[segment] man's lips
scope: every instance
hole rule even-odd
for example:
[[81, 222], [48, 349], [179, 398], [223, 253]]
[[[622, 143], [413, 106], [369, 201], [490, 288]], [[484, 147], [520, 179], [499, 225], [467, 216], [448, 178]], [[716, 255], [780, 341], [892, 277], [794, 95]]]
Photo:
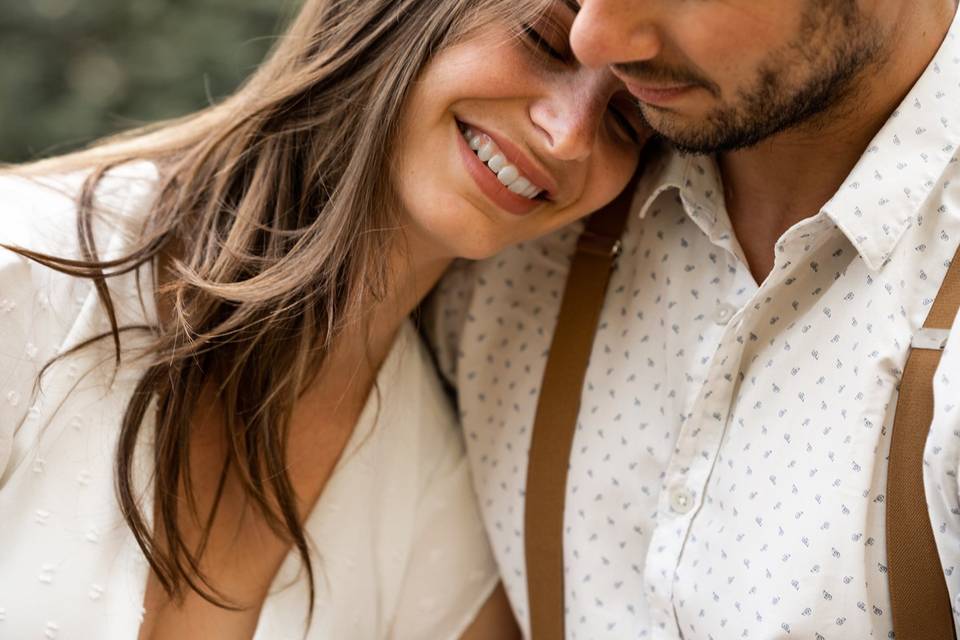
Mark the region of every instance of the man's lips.
[[690, 93], [696, 88], [695, 85], [646, 85], [625, 79], [624, 82], [629, 92], [635, 97], [642, 102], [657, 105], [662, 105], [676, 100]]

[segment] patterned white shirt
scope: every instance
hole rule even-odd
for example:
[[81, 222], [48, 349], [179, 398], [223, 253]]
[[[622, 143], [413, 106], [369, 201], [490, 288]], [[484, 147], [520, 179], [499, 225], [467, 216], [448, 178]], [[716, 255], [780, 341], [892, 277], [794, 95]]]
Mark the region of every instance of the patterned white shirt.
[[[761, 285], [752, 278], [725, 211], [719, 174], [713, 159], [663, 153], [641, 183], [592, 350], [570, 463], [565, 519], [566, 619], [568, 638], [813, 639], [885, 638], [892, 636], [884, 534], [886, 468], [898, 385], [913, 333], [921, 326], [960, 240], [960, 22], [956, 19], [939, 52], [832, 199], [819, 212], [790, 228], [777, 242], [775, 267]], [[528, 630], [522, 518], [527, 456], [538, 391], [579, 226], [477, 263], [461, 265], [446, 277], [426, 313], [441, 365], [455, 385], [477, 491], [508, 594], [523, 627]], [[931, 518], [956, 615], [960, 602], [960, 323], [954, 326], [935, 379], [935, 416], [925, 450], [924, 473]]]

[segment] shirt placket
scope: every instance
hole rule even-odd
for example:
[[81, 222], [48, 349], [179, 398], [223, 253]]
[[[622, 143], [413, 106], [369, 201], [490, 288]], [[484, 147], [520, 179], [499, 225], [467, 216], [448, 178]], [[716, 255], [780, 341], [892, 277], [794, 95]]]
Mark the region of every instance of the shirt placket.
[[[681, 638], [673, 606], [674, 584], [675, 575], [692, 521], [703, 496], [704, 488], [717, 455], [729, 412], [743, 345], [737, 338], [745, 315], [750, 307], [737, 304], [738, 299], [719, 300], [712, 313], [713, 322], [722, 327], [717, 348], [708, 365], [708, 372], [683, 421], [673, 454], [665, 472], [657, 509], [657, 526], [652, 533], [644, 574], [644, 578], [654, 638]], [[714, 244], [720, 248], [727, 264], [720, 268], [726, 269], [739, 261], [732, 252], [714, 238]], [[734, 292], [744, 288], [743, 275], [738, 278], [726, 295], [737, 297]], [[750, 273], [741, 265], [742, 273]]]
[[[726, 427], [734, 411], [735, 395], [738, 385], [744, 351], [755, 324], [762, 315], [760, 302], [774, 295], [774, 291], [783, 284], [785, 276], [783, 266], [792, 260], [791, 241], [785, 236], [779, 244], [776, 262], [770, 277], [759, 287], [752, 285], [753, 294], [741, 305], [722, 300], [714, 310], [714, 322], [725, 325], [704, 382], [684, 419], [672, 458], [666, 470], [657, 512], [658, 525], [652, 536], [645, 574], [645, 580], [656, 637], [673, 639], [683, 637], [673, 605], [675, 581], [684, 546], [698, 509], [702, 503], [711, 473], [719, 454]], [[744, 275], [750, 271], [729, 248], [725, 247], [727, 260], [738, 263]], [[809, 229], [820, 227], [820, 222], [809, 221], [803, 225]], [[794, 239], [803, 232], [796, 227], [788, 234]]]
[[717, 351], [711, 361], [709, 372], [691, 411], [686, 416], [671, 461], [667, 468], [658, 506], [658, 525], [652, 537], [645, 575], [652, 616], [656, 627], [663, 631], [662, 638], [680, 638], [672, 603], [676, 571], [693, 518], [702, 500], [707, 479], [716, 459], [731, 406], [731, 400], [743, 345], [735, 340], [745, 312], [742, 308], [733, 313], [731, 305], [717, 310], [718, 318], [730, 317]]

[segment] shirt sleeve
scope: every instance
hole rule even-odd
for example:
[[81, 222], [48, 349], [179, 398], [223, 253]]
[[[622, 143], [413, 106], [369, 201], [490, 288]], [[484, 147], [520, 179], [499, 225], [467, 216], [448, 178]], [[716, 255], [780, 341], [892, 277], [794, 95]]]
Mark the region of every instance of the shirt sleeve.
[[418, 503], [413, 539], [396, 611], [388, 638], [395, 640], [440, 640], [459, 637], [470, 624], [493, 591], [500, 578], [484, 529], [470, 475], [460, 431], [452, 426], [442, 434], [434, 433], [432, 437], [442, 437], [442, 452], [436, 465], [427, 478]]
[[24, 364], [29, 313], [24, 313], [23, 309], [28, 309], [31, 303], [27, 289], [18, 284], [30, 280], [30, 270], [24, 261], [6, 249], [0, 249], [0, 487], [12, 452], [13, 440], [17, 425], [25, 418], [30, 392], [28, 381], [31, 377]]
[[[93, 289], [89, 281], [61, 273], [0, 246], [0, 491], [42, 427], [32, 420], [45, 399], [41, 370], [62, 352], [82, 306]], [[0, 176], [0, 244], [32, 250], [44, 254], [73, 258], [82, 257], [78, 246], [76, 198], [86, 174], [81, 172], [40, 179], [8, 175]], [[136, 163], [113, 170], [97, 187], [94, 236], [101, 251], [121, 228], [100, 220], [121, 221], [132, 212], [141, 211], [152, 192], [157, 170], [150, 163]]]
[[[42, 397], [42, 386], [37, 385], [38, 376], [44, 364], [57, 354], [57, 349], [72, 322], [78, 287], [83, 288], [86, 284], [42, 266], [4, 247], [0, 247], [0, 489], [15, 464], [14, 438], [30, 416], [30, 407]], [[23, 178], [3, 177], [0, 181], [0, 244], [71, 256], [72, 235], [76, 233], [72, 214], [73, 202], [63, 195]]]

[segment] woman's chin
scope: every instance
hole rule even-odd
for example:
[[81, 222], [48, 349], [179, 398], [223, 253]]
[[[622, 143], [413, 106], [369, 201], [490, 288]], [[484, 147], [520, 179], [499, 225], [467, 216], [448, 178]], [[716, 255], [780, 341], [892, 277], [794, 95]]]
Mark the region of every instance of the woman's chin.
[[480, 260], [494, 256], [506, 248], [529, 237], [532, 230], [529, 225], [517, 224], [517, 218], [508, 213], [481, 209], [467, 198], [438, 196], [431, 199], [437, 206], [415, 209], [409, 208], [414, 228], [419, 229], [419, 234], [425, 244], [424, 249], [453, 258]]
[[457, 258], [472, 260], [483, 260], [494, 256], [513, 243], [497, 238], [473, 237], [461, 237], [454, 240], [450, 243], [453, 256]]
[[472, 260], [481, 260], [493, 257], [509, 246], [521, 240], [521, 238], [512, 238], [518, 234], [503, 233], [507, 230], [484, 224], [473, 226], [467, 224], [445, 229], [443, 234], [437, 234], [433, 240], [440, 246], [444, 247], [445, 253], [451, 257]]

